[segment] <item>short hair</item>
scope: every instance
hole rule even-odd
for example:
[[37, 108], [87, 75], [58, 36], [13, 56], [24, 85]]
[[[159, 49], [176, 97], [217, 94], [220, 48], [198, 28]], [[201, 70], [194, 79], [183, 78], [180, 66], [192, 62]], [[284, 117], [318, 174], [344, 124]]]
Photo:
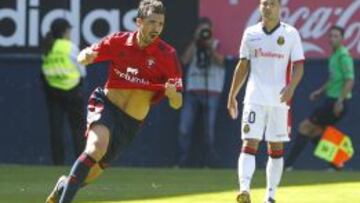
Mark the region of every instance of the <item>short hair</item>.
[[333, 25], [330, 29], [331, 30], [336, 30], [340, 32], [342, 38], [344, 38], [345, 31], [343, 27], [337, 25]]
[[138, 8], [138, 13], [137, 17], [140, 18], [144, 18], [148, 17], [150, 13], [163, 14], [164, 16], [165, 12], [165, 8], [163, 4], [160, 0], [141, 0], [141, 1]]

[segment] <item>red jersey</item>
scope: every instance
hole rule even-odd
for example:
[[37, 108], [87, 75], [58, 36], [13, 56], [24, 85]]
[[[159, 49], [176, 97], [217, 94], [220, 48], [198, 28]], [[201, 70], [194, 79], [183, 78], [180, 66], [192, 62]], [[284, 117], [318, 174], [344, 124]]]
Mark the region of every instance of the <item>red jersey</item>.
[[178, 91], [182, 91], [182, 76], [180, 64], [176, 52], [174, 48], [165, 42], [158, 38], [150, 45], [142, 49], [138, 46], [136, 38], [136, 32], [118, 32], [104, 38], [98, 43], [93, 45], [92, 49], [98, 53], [98, 55], [94, 62], [109, 61], [109, 73], [105, 88], [134, 89], [139, 89], [150, 90], [156, 92], [152, 102], [155, 102], [163, 98], [165, 87], [165, 83], [169, 81], [170, 83], [175, 84]]

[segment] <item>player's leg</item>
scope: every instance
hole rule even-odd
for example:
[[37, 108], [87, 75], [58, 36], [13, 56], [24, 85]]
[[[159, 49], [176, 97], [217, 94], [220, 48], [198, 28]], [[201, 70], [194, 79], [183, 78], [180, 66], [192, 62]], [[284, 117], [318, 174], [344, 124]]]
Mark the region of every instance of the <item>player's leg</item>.
[[334, 107], [336, 100], [334, 99], [326, 99], [321, 105], [316, 108], [309, 118], [302, 122], [299, 126], [298, 133], [295, 139], [293, 146], [290, 151], [289, 155], [285, 163], [285, 166], [287, 169], [291, 169], [296, 160], [304, 149], [309, 141], [309, 140], [313, 140], [318, 141], [323, 131], [326, 126], [335, 124], [341, 117], [335, 116], [333, 112]]
[[[70, 173], [66, 181], [58, 181], [58, 182], [53, 191], [49, 196], [47, 200], [48, 203], [66, 202], [70, 202], [78, 189], [98, 177], [102, 173], [102, 168], [98, 166], [103, 164], [97, 163], [103, 159], [104, 155], [108, 154], [111, 149], [109, 151], [110, 141], [110, 133], [112, 137], [118, 130], [121, 134], [124, 131], [114, 129], [121, 124], [115, 122], [115, 117], [118, 111], [118, 110], [106, 97], [103, 90], [101, 88], [97, 88], [90, 97], [88, 108], [88, 113], [87, 118], [88, 124], [86, 148], [84, 152], [74, 164]], [[138, 122], [133, 122], [137, 125], [130, 123], [126, 123], [121, 126], [134, 126], [127, 130], [132, 133], [138, 128]], [[59, 196], [61, 196], [61, 200], [59, 201]]]
[[258, 148], [259, 143], [262, 139], [265, 127], [265, 117], [266, 113], [264, 107], [257, 105], [244, 105], [242, 120], [242, 138], [243, 142], [241, 151], [238, 162], [238, 174], [240, 190], [237, 200], [240, 203], [250, 203], [250, 195], [249, 197], [251, 182], [252, 178], [256, 168], [256, 162], [255, 158]]
[[275, 194], [278, 186], [279, 186], [281, 179], [283, 170], [284, 162], [283, 156], [284, 154], [284, 144], [281, 142], [269, 142], [268, 145], [268, 154], [269, 156], [266, 168], [267, 185], [266, 190], [266, 194], [265, 198], [266, 202], [271, 202], [275, 200]]
[[288, 155], [285, 163], [285, 167], [289, 170], [291, 170], [293, 165], [302, 152], [305, 148], [308, 143], [311, 139], [316, 139], [321, 135], [323, 131], [323, 127], [313, 124], [309, 119], [305, 119], [307, 120], [302, 121], [299, 126], [298, 131], [291, 149]]
[[74, 164], [69, 175], [60, 177], [53, 190], [47, 198], [46, 203], [56, 203], [71, 202], [71, 200], [74, 196], [79, 188], [93, 181], [102, 173], [102, 169], [97, 162], [102, 158], [106, 152], [109, 139], [109, 130], [103, 125], [98, 124], [92, 126], [88, 133], [88, 137], [85, 150], [83, 154], [81, 154]]
[[189, 153], [191, 145], [191, 141], [192, 139], [191, 137], [193, 126], [195, 122], [195, 117], [197, 113], [198, 109], [197, 107], [198, 105], [198, 101], [195, 94], [190, 92], [188, 92], [185, 96], [184, 105], [182, 109], [180, 114], [179, 135], [178, 141], [179, 145], [179, 160], [177, 164], [180, 166], [185, 166]]
[[107, 148], [106, 152], [101, 159], [91, 169], [82, 186], [84, 186], [90, 183], [99, 177], [105, 169], [109, 167], [112, 162], [119, 157], [126, 146], [132, 142], [136, 135], [141, 125], [141, 121], [136, 120], [118, 109], [113, 105], [109, 103], [108, 108], [112, 114], [113, 122], [107, 124], [112, 127], [111, 136]]
[[110, 133], [109, 129], [105, 126], [100, 124], [96, 124], [91, 127], [88, 136], [86, 146], [84, 153], [80, 156], [74, 164], [68, 177], [68, 179], [64, 186], [64, 190], [61, 195], [59, 203], [67, 203], [71, 202], [79, 189], [84, 183], [87, 176], [88, 176], [91, 169], [98, 161], [100, 161], [105, 154], [109, 143]]
[[84, 187], [89, 184], [96, 180], [103, 172], [105, 168], [98, 163], [96, 163], [90, 170], [87, 177], [86, 178], [82, 186], [80, 187]]
[[241, 152], [238, 161], [238, 176], [239, 182], [240, 192], [236, 200], [240, 203], [250, 203], [250, 191], [251, 181], [256, 168], [256, 155], [258, 148], [259, 142], [261, 141], [254, 139], [245, 139], [247, 140], [243, 140], [243, 143]]
[[283, 157], [284, 153], [284, 142], [290, 141], [289, 135], [291, 127], [289, 112], [289, 108], [279, 107], [269, 107], [269, 113], [267, 119], [266, 129], [265, 134], [265, 139], [268, 144], [268, 155], [269, 155], [267, 164], [266, 169], [267, 185], [266, 190], [265, 202], [273, 202], [275, 199], [275, 194], [280, 182], [282, 175], [284, 165], [284, 161]]

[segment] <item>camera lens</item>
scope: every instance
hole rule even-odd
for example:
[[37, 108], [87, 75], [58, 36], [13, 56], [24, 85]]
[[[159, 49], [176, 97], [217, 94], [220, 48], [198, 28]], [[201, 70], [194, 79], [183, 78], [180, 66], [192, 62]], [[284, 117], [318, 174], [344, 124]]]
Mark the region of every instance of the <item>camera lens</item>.
[[210, 29], [202, 29], [200, 32], [200, 36], [201, 40], [207, 40], [211, 38], [212, 34]]

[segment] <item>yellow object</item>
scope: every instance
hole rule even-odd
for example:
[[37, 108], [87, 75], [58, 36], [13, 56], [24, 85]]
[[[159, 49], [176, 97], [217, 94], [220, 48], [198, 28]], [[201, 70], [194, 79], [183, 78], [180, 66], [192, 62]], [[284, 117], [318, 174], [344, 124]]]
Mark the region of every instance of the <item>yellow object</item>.
[[54, 44], [50, 52], [45, 56], [43, 56], [42, 71], [49, 85], [52, 87], [64, 90], [69, 90], [75, 87], [80, 81], [80, 73], [75, 63], [72, 61], [71, 56], [73, 45], [70, 40], [62, 39], [57, 39]]
[[354, 151], [350, 137], [346, 135], [334, 127], [330, 126], [325, 130], [321, 139], [318, 145], [315, 150], [314, 155], [331, 163], [338, 167], [343, 167], [344, 163], [351, 159], [354, 153]]

